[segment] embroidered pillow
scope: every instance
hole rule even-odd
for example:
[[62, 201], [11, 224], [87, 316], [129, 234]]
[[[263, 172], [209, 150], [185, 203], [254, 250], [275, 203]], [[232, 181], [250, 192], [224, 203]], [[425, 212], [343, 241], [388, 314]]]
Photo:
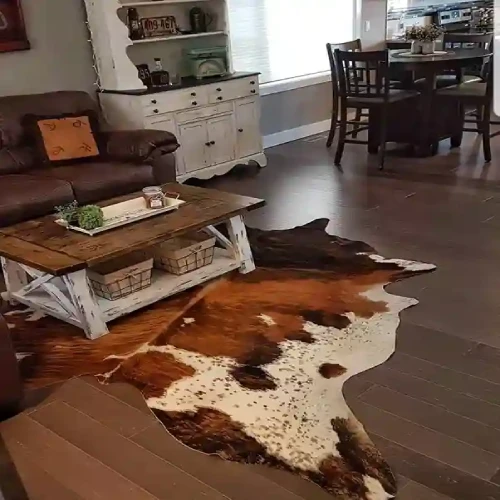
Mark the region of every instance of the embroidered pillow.
[[44, 161], [55, 165], [74, 163], [97, 159], [100, 155], [97, 138], [98, 134], [98, 122], [95, 114], [91, 111], [53, 116], [43, 116], [29, 115], [25, 117], [26, 130], [28, 138], [32, 139], [36, 146], [39, 154]]

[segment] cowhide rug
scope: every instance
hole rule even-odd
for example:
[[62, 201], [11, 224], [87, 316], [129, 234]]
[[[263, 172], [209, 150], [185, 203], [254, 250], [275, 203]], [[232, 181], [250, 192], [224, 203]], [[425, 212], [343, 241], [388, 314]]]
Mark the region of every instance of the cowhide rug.
[[59, 321], [20, 309], [7, 312], [27, 387], [38, 387], [84, 374], [94, 374], [103, 382], [125, 381], [140, 389], [151, 409], [169, 432], [183, 443], [197, 450], [239, 462], [264, 464], [293, 472], [318, 484], [339, 500], [386, 500], [396, 495], [394, 475], [344, 401], [341, 388], [348, 378], [384, 362], [393, 353], [400, 311], [417, 303], [415, 299], [389, 295], [383, 287], [392, 282], [434, 269], [432, 265], [380, 257], [368, 245], [328, 235], [325, 231], [328, 220], [318, 220], [304, 226], [288, 230], [272, 231], [248, 230], [258, 270], [245, 276], [236, 273], [116, 321], [110, 334], [96, 341], [85, 340], [80, 330]]

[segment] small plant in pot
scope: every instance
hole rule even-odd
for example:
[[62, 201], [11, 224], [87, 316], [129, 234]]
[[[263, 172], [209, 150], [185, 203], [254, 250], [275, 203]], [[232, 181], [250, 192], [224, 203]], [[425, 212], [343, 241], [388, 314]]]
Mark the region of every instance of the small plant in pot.
[[57, 215], [59, 219], [64, 220], [67, 226], [77, 224], [79, 206], [76, 200], [66, 205], [56, 206], [55, 209]]
[[442, 29], [438, 26], [434, 24], [425, 26], [412, 26], [408, 28], [405, 33], [405, 39], [412, 42], [411, 50], [412, 54], [421, 54], [425, 55], [435, 53], [435, 41], [442, 35]]
[[90, 205], [79, 207], [77, 201], [74, 201], [69, 204], [55, 207], [56, 212], [58, 217], [64, 221], [66, 227], [72, 226], [79, 227], [86, 230], [92, 230], [104, 226], [104, 217], [102, 209], [95, 205]]

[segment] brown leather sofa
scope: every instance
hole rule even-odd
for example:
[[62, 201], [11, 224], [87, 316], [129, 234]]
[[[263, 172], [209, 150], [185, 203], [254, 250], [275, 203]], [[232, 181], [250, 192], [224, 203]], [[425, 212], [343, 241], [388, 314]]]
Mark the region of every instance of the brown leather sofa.
[[4, 319], [0, 316], [0, 413], [0, 422], [16, 413], [19, 409], [23, 393], [21, 379], [18, 369], [18, 365], [15, 352], [12, 343], [8, 327]]
[[97, 103], [86, 92], [65, 91], [44, 94], [0, 97], [0, 227], [52, 213], [55, 206], [76, 200], [82, 205], [137, 191], [148, 185], [175, 181], [175, 157], [173, 153], [179, 146], [174, 135], [168, 132], [157, 130], [109, 131], [103, 116], [98, 114], [102, 132], [100, 137], [101, 155], [98, 161], [62, 166], [47, 166], [37, 159], [33, 146], [26, 138], [22, 124], [23, 117], [27, 114], [46, 116], [92, 110], [99, 111]]

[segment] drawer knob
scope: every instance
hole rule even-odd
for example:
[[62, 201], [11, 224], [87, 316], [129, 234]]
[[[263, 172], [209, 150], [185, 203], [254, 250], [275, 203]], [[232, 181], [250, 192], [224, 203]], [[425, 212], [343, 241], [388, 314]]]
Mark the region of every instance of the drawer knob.
[[250, 82], [251, 85], [255, 85], [255, 81], [253, 80], [251, 81]]
[[205, 144], [206, 146], [210, 146], [211, 145], [210, 142], [206, 142]]
[[216, 97], [218, 98], [216, 99], [220, 101], [224, 99], [223, 98], [222, 96], [218, 96], [220, 97]]
[[217, 88], [216, 90], [217, 92], [221, 92], [223, 90], [221, 88]]
[[197, 105], [197, 101], [192, 101], [192, 105], [195, 106]]
[[255, 94], [256, 92], [255, 88], [254, 90], [253, 88], [251, 91], [252, 94]]
[[243, 132], [243, 130], [244, 129], [240, 128], [239, 127], [238, 132], [242, 133], [240, 132]]
[[210, 145], [215, 145], [215, 141], [210, 141]]
[[158, 109], [154, 109], [153, 111], [155, 114], [159, 113], [159, 110]]
[[195, 97], [196, 96], [196, 92], [192, 92], [191, 95], [191, 96]]
[[157, 104], [157, 100], [154, 99], [150, 102], [153, 104]]

